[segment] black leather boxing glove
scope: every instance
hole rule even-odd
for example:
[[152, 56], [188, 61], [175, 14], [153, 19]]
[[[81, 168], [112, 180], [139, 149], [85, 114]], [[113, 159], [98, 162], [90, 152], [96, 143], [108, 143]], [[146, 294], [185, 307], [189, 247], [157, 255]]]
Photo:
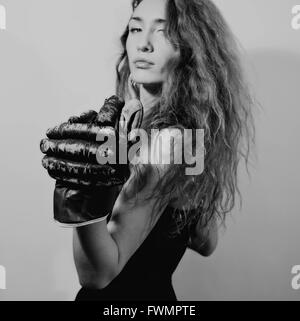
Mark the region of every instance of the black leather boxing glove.
[[[77, 227], [105, 220], [111, 211], [122, 186], [129, 177], [130, 173], [128, 164], [98, 164], [97, 159], [97, 153], [103, 156], [118, 154], [118, 150], [114, 150], [112, 146], [101, 149], [102, 143], [96, 141], [97, 135], [101, 133], [107, 136], [112, 135], [118, 136], [120, 128], [124, 129], [128, 132], [135, 127], [140, 127], [143, 116], [143, 107], [140, 102], [134, 102], [130, 99], [125, 105], [115, 95], [106, 100], [99, 113], [92, 110], [85, 112], [78, 117], [73, 115], [68, 121], [52, 128], [47, 131], [47, 138], [41, 140], [40, 149], [46, 155], [41, 162], [52, 178], [56, 179], [54, 194], [54, 220], [62, 226], [69, 227]], [[126, 122], [120, 123], [122, 108], [126, 106]], [[131, 114], [127, 111], [130, 105]]]
[[64, 181], [56, 180], [54, 192], [53, 204], [54, 208], [54, 219], [60, 226], [67, 227], [78, 227], [106, 220], [112, 209], [120, 191], [122, 185], [113, 185], [109, 187], [105, 186], [83, 186], [76, 183], [75, 184]]

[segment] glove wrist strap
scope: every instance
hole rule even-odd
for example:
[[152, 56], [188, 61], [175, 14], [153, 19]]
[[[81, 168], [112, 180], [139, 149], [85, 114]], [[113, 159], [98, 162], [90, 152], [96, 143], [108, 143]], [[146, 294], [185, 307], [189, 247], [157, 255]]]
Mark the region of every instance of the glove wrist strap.
[[62, 223], [55, 219], [54, 220], [55, 223], [62, 227], [78, 227], [85, 226], [91, 224], [100, 222], [106, 220], [110, 213], [107, 214], [107, 215], [100, 218], [97, 218], [93, 220], [85, 221], [87, 222], [75, 223]]

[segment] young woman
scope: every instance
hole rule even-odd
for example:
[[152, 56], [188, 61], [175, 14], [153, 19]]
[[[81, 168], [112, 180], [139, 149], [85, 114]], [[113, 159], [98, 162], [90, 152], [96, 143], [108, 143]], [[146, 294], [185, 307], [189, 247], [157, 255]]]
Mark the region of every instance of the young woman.
[[203, 172], [199, 175], [185, 175], [184, 166], [172, 164], [168, 165], [150, 164], [145, 172], [140, 164], [131, 166], [131, 176], [121, 189], [108, 222], [103, 221], [74, 229], [73, 240], [74, 257], [81, 287], [74, 300], [177, 300], [172, 284], [172, 276], [187, 247], [204, 256], [212, 255], [218, 240], [218, 228], [225, 225], [225, 216], [235, 206], [235, 195], [239, 190], [237, 184], [237, 169], [240, 159], [244, 158], [247, 164], [251, 143], [255, 141], [252, 111], [253, 102], [245, 82], [234, 38], [219, 11], [210, 0], [136, 0], [132, 2], [133, 13], [121, 39], [123, 51], [117, 64], [116, 94], [126, 101], [133, 98], [140, 100], [144, 108], [142, 128], [148, 131], [152, 128], [167, 130], [171, 128], [204, 129], [205, 162]]

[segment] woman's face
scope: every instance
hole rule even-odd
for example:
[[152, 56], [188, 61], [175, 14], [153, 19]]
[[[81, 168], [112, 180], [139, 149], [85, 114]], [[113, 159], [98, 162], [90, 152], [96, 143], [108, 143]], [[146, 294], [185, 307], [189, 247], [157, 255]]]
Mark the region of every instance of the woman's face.
[[[167, 74], [166, 65], [170, 59], [179, 56], [179, 50], [176, 51], [165, 35], [164, 29], [165, 29], [166, 10], [165, 7], [168, 0], [143, 0], [134, 11], [129, 23], [129, 33], [126, 44], [126, 48], [128, 56], [130, 70], [133, 81], [144, 84], [161, 83], [166, 79]], [[139, 60], [146, 60], [148, 63], [137, 62]]]

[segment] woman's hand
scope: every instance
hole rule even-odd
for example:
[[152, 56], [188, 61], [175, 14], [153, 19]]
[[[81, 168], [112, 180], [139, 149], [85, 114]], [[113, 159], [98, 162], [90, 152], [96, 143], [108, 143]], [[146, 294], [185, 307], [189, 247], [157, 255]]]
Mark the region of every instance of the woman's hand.
[[128, 78], [128, 86], [129, 96], [129, 100], [132, 99], [136, 99], [140, 100], [140, 85], [133, 81], [132, 76], [132, 74], [130, 74], [130, 76]]
[[127, 82], [128, 88], [129, 98], [125, 102], [125, 106], [123, 107], [120, 119], [120, 125], [123, 130], [125, 129], [130, 132], [131, 129], [140, 128], [142, 123], [142, 120], [144, 115], [143, 106], [140, 100], [140, 86], [132, 80], [132, 74], [128, 78], [128, 84]]
[[129, 178], [130, 172], [127, 164], [99, 163], [97, 156], [104, 158], [117, 154], [116, 148], [117, 144], [110, 146], [97, 141], [98, 133], [102, 136], [113, 135], [115, 126], [118, 121], [124, 102], [119, 100], [115, 95], [106, 100], [98, 113], [91, 111], [84, 113], [78, 117], [72, 117], [66, 122], [47, 131], [47, 135], [48, 139], [43, 139], [40, 144], [41, 151], [46, 155], [41, 162], [50, 176], [56, 180], [54, 195], [54, 220], [63, 226], [70, 227], [77, 227], [101, 221], [105, 219], [111, 211], [120, 190], [118, 185], [122, 184]]

